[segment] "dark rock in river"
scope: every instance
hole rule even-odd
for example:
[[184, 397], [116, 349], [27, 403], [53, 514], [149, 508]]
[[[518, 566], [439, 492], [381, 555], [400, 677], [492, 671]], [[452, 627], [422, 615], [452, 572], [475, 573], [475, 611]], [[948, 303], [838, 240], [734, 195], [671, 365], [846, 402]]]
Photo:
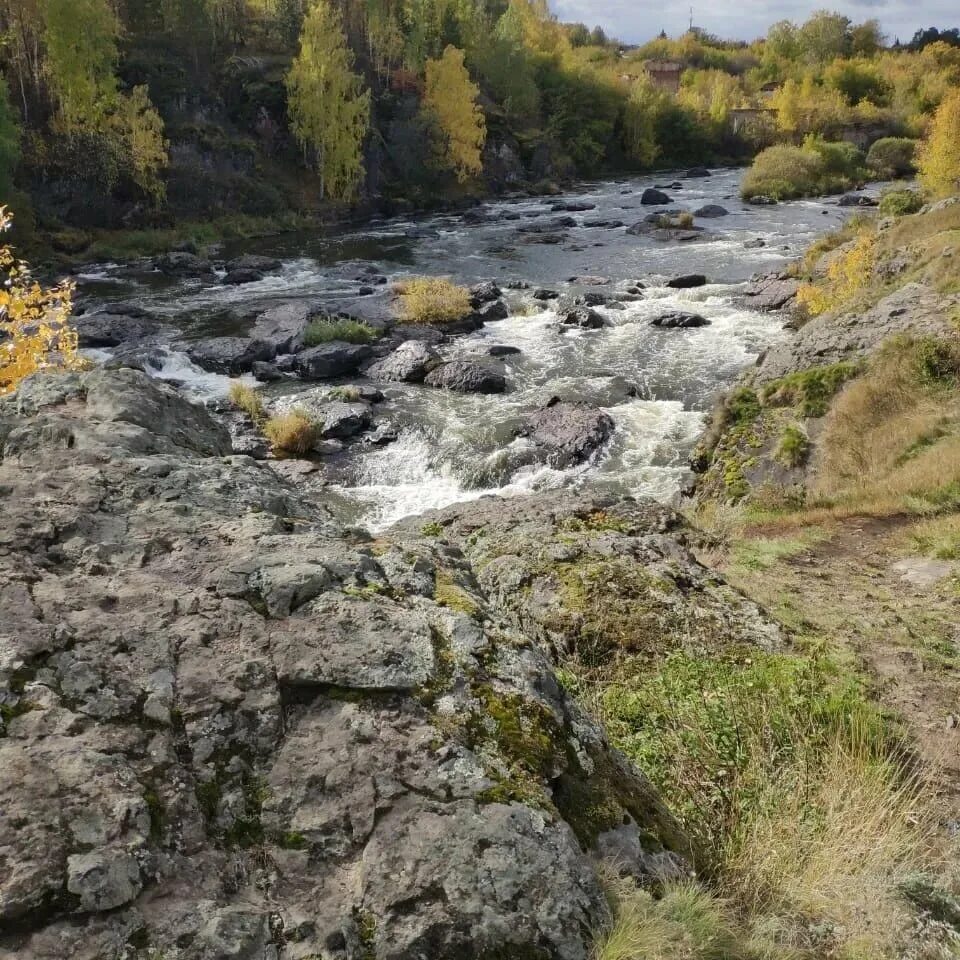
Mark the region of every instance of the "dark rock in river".
[[672, 202], [671, 198], [666, 194], [661, 191], [654, 188], [646, 188], [641, 195], [641, 204], [646, 205], [665, 205]]
[[702, 315], [680, 311], [674, 311], [657, 316], [650, 324], [655, 327], [666, 328], [696, 328], [710, 325], [710, 321], [703, 317]]
[[761, 238], [756, 238], [745, 241], [743, 245], [745, 249], [754, 249], [766, 247], [766, 241]]
[[225, 285], [232, 285], [237, 286], [261, 281], [265, 278], [265, 274], [255, 270], [235, 270], [228, 272], [221, 282]]
[[484, 304], [498, 300], [502, 295], [502, 291], [495, 281], [489, 280], [477, 284], [470, 288], [470, 296], [471, 304], [474, 309], [478, 309]]
[[333, 439], [347, 440], [357, 436], [370, 426], [372, 419], [370, 408], [367, 403], [359, 402], [348, 402], [333, 400], [324, 405], [321, 411], [320, 430], [321, 437], [326, 440]]
[[174, 276], [193, 277], [200, 277], [212, 275], [214, 271], [210, 261], [188, 252], [171, 252], [158, 258], [153, 261], [155, 267], [163, 273]]
[[323, 308], [320, 301], [299, 299], [278, 304], [259, 314], [250, 330], [250, 336], [273, 344], [277, 353], [286, 353], [295, 352], [303, 347], [303, 336], [311, 320], [323, 313]]
[[259, 339], [240, 337], [218, 337], [192, 342], [185, 349], [190, 360], [204, 370], [226, 375], [235, 375], [251, 371], [254, 362], [268, 362], [273, 360], [276, 354], [276, 348], [270, 343]]
[[522, 351], [518, 347], [507, 345], [493, 345], [489, 347], [487, 352], [490, 357], [501, 357], [519, 355]]
[[560, 295], [557, 291], [551, 289], [541, 288], [536, 288], [532, 295], [533, 299], [540, 301], [545, 301], [557, 299]]
[[703, 166], [696, 166], [689, 169], [683, 176], [688, 179], [695, 178], [703, 178], [711, 176], [711, 171], [707, 168]]
[[707, 279], [705, 275], [699, 274], [691, 274], [687, 275], [682, 275], [671, 279], [667, 281], [666, 286], [675, 289], [683, 289], [699, 287], [706, 285]]
[[363, 363], [372, 357], [372, 349], [366, 344], [352, 344], [340, 341], [334, 341], [304, 350], [296, 355], [296, 369], [298, 374], [305, 379], [324, 379], [349, 375], [357, 372]]
[[551, 204], [554, 211], [571, 212], [584, 212], [592, 210], [596, 208], [596, 204], [591, 202], [583, 201], [562, 201]]
[[282, 268], [282, 262], [278, 259], [261, 255], [247, 254], [228, 261], [225, 266], [227, 272], [242, 271], [255, 271], [265, 274], [277, 271]]
[[585, 228], [619, 228], [625, 226], [624, 221], [617, 219], [592, 218], [584, 220], [582, 226]]
[[546, 457], [547, 463], [556, 469], [565, 469], [585, 461], [609, 439], [614, 429], [614, 421], [604, 411], [585, 405], [554, 400], [542, 409], [529, 416], [517, 435], [529, 438]]
[[708, 204], [694, 211], [694, 216], [701, 218], [720, 218], [729, 215], [729, 211], [721, 205], [713, 204]]
[[365, 372], [368, 377], [375, 380], [416, 383], [422, 382], [429, 371], [440, 363], [440, 358], [435, 350], [420, 341], [408, 341], [401, 344], [393, 353], [369, 367]]
[[77, 331], [80, 347], [97, 348], [113, 347], [123, 343], [140, 341], [157, 334], [165, 329], [164, 325], [134, 305], [117, 304], [108, 306], [93, 313], [83, 314], [74, 318], [73, 325]]
[[255, 379], [261, 382], [274, 382], [283, 379], [283, 374], [277, 366], [273, 363], [262, 361], [255, 361], [251, 367], [251, 372]]
[[430, 371], [425, 378], [425, 383], [429, 386], [465, 393], [497, 394], [506, 391], [506, 379], [501, 369], [480, 361], [463, 359], [448, 361]]
[[852, 193], [841, 196], [837, 203], [841, 207], [876, 207], [880, 202], [876, 199], [865, 195]]
[[605, 326], [604, 318], [594, 310], [587, 306], [577, 306], [557, 313], [561, 323], [566, 326], [573, 326], [585, 329], [598, 329]]
[[483, 306], [479, 311], [479, 316], [484, 322], [506, 320], [509, 316], [509, 310], [504, 300], [497, 300]]
[[789, 304], [795, 297], [800, 285], [798, 280], [783, 273], [775, 273], [753, 279], [743, 294], [751, 299], [749, 304], [753, 309], [768, 311], [781, 309]]
[[605, 306], [610, 299], [608, 295], [595, 291], [587, 291], [579, 294], [565, 293], [556, 301], [555, 309], [560, 315], [583, 306], [592, 307]]
[[528, 224], [522, 226], [518, 229], [520, 233], [529, 234], [551, 234], [566, 229], [574, 227], [578, 224], [575, 218], [569, 216], [551, 218], [540, 223]]

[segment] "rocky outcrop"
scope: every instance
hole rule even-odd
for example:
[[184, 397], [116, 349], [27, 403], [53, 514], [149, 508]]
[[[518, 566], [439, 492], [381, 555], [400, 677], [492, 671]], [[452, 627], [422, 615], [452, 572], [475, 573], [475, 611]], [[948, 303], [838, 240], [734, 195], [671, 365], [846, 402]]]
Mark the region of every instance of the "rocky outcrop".
[[749, 298], [749, 306], [753, 309], [764, 311], [769, 311], [782, 309], [791, 303], [795, 298], [800, 285], [798, 280], [783, 273], [776, 273], [758, 277], [752, 280], [744, 292], [745, 296]]
[[352, 375], [358, 371], [364, 363], [372, 357], [372, 350], [367, 344], [354, 344], [338, 341], [333, 341], [303, 350], [296, 355], [295, 368], [298, 374], [305, 379], [319, 380]]
[[78, 334], [79, 346], [86, 348], [107, 348], [126, 343], [137, 343], [170, 329], [145, 310], [133, 304], [116, 303], [105, 305], [93, 312], [82, 314], [75, 319], [74, 326]]
[[303, 338], [309, 323], [324, 312], [319, 301], [298, 299], [277, 304], [260, 313], [256, 318], [249, 332], [253, 338], [271, 343], [279, 354], [295, 352], [304, 346]]
[[665, 193], [660, 190], [653, 188], [648, 188], [643, 191], [640, 201], [642, 205], [666, 205], [672, 202], [671, 198]]
[[656, 317], [651, 323], [652, 326], [668, 329], [673, 328], [696, 328], [710, 325], [710, 321], [701, 315], [680, 311], [672, 311]]
[[949, 317], [953, 309], [960, 305], [960, 296], [942, 294], [921, 283], [912, 282], [905, 284], [870, 308], [837, 316], [827, 313], [809, 320], [788, 340], [773, 345], [762, 358], [753, 377], [759, 382], [774, 380], [796, 371], [864, 357], [872, 353], [890, 336], [908, 331], [920, 335], [955, 336]]
[[597, 872], [598, 851], [617, 849], [620, 870], [644, 879], [683, 871], [684, 836], [642, 775], [610, 748], [603, 733], [557, 683], [551, 652], [599, 637], [582, 590], [611, 583], [622, 596], [618, 610], [645, 617], [647, 642], [777, 642], [757, 610], [700, 568], [681, 545], [681, 520], [663, 507], [577, 493], [514, 501], [486, 501], [408, 522], [374, 540], [342, 530], [323, 503], [297, 490], [270, 465], [231, 455], [228, 432], [206, 410], [139, 372], [124, 369], [33, 379], [0, 405], [0, 482], [6, 504], [0, 534], [0, 595], [5, 615], [0, 641], [0, 957], [24, 960], [239, 957], [346, 960], [510, 956], [586, 960], [606, 909]]
[[266, 341], [242, 337], [218, 337], [193, 342], [188, 345], [186, 351], [187, 355], [193, 363], [205, 370], [226, 375], [235, 375], [251, 371], [254, 363], [272, 361], [276, 355], [276, 350], [272, 344]]
[[686, 289], [699, 287], [707, 284], [707, 279], [705, 275], [699, 274], [688, 274], [675, 277], [670, 279], [666, 282], [666, 286], [673, 289]]

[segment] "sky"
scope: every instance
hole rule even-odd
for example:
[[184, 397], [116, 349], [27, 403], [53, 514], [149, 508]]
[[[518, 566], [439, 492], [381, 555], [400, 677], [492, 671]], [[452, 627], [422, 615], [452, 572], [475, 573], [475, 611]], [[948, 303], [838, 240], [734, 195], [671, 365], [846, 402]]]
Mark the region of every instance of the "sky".
[[[799, 0], [693, 0], [693, 19], [695, 25], [724, 38], [751, 40], [766, 33], [769, 24], [785, 19], [801, 22], [816, 10], [825, 8], [843, 13], [855, 22], [876, 18], [890, 39], [909, 40], [917, 29], [929, 26], [944, 28], [960, 26], [960, 4], [955, 0], [850, 0], [846, 2], [805, 2]], [[680, 0], [665, 4], [662, 0], [552, 0], [551, 5], [561, 20], [601, 26], [610, 36], [632, 43], [643, 42], [657, 35], [663, 28], [671, 37], [683, 33], [689, 25], [691, 0]]]

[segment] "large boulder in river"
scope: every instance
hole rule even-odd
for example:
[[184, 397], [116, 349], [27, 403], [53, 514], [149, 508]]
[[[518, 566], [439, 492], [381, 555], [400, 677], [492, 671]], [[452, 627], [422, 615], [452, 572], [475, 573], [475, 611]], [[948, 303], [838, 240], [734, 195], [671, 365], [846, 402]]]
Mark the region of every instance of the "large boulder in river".
[[879, 205], [879, 201], [875, 198], [861, 194], [849, 193], [840, 197], [837, 204], [841, 207], [875, 207]]
[[282, 268], [282, 261], [272, 257], [250, 254], [246, 254], [228, 261], [225, 266], [228, 273], [236, 271], [254, 271], [265, 274], [277, 271]]
[[644, 205], [666, 205], [672, 202], [671, 198], [665, 193], [654, 188], [647, 188], [642, 193], [640, 202]]
[[554, 399], [543, 408], [529, 416], [517, 435], [529, 438], [543, 454], [548, 464], [557, 469], [565, 469], [585, 461], [607, 442], [614, 430], [614, 423], [611, 417], [602, 410], [583, 404], [565, 402]]
[[576, 306], [558, 312], [559, 321], [565, 326], [577, 327], [583, 329], [600, 329], [606, 325], [604, 317], [588, 306]]
[[710, 321], [698, 314], [679, 311], [672, 311], [656, 317], [651, 323], [652, 326], [668, 329], [673, 328], [696, 328], [710, 325]]
[[173, 276], [184, 277], [203, 277], [212, 275], [214, 271], [212, 263], [208, 260], [190, 252], [176, 251], [161, 256], [154, 261], [154, 266], [163, 273]]
[[135, 304], [109, 304], [93, 312], [77, 316], [71, 321], [78, 334], [79, 346], [86, 348], [101, 348], [114, 347], [124, 343], [134, 343], [156, 335], [165, 329], [164, 325]]
[[706, 166], [696, 166], [687, 170], [684, 176], [687, 179], [711, 177], [711, 172]]
[[191, 361], [204, 370], [226, 375], [235, 375], [251, 371], [254, 362], [269, 362], [277, 355], [272, 343], [248, 337], [217, 337], [191, 342], [187, 347], [186, 352]]
[[667, 281], [666, 286], [675, 289], [684, 289], [700, 287], [706, 285], [707, 279], [705, 275], [699, 274], [688, 274], [675, 277]]
[[471, 304], [474, 309], [478, 309], [484, 304], [496, 301], [502, 296], [502, 292], [499, 286], [493, 280], [487, 280], [479, 283], [470, 288], [470, 296]]
[[729, 211], [723, 206], [716, 204], [708, 204], [694, 211], [694, 216], [701, 218], [720, 218], [729, 215]]
[[300, 299], [276, 304], [259, 314], [250, 330], [250, 335], [255, 338], [269, 342], [274, 345], [277, 353], [290, 353], [302, 349], [304, 345], [303, 339], [307, 328], [312, 320], [324, 312], [320, 301]]
[[375, 380], [414, 383], [422, 383], [428, 372], [441, 362], [438, 352], [425, 343], [418, 341], [406, 341], [388, 356], [370, 366], [365, 372], [368, 377]]
[[461, 359], [446, 362], [430, 371], [425, 378], [425, 383], [429, 386], [465, 393], [496, 394], [506, 391], [506, 379], [499, 365], [477, 360]]
[[334, 341], [303, 350], [295, 356], [295, 370], [303, 379], [324, 379], [352, 375], [372, 356], [372, 350], [367, 344], [353, 344], [341, 341]]

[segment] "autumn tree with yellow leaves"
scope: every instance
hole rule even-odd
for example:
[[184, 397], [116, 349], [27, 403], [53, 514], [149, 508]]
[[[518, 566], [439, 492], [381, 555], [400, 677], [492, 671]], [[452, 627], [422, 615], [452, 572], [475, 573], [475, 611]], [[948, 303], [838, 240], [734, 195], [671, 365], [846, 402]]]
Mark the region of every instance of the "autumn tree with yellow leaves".
[[[77, 333], [68, 323], [72, 309], [73, 284], [66, 282], [45, 289], [33, 279], [28, 264], [17, 259], [9, 244], [0, 247], [0, 269], [5, 281], [0, 288], [0, 395], [11, 393], [25, 377], [39, 371], [55, 369], [78, 369], [84, 365], [79, 355]], [[12, 219], [6, 208], [0, 208], [0, 232], [8, 231]]]
[[486, 125], [483, 112], [478, 103], [479, 87], [472, 82], [464, 64], [464, 52], [449, 44], [439, 59], [426, 61], [426, 85], [422, 109], [436, 120], [442, 137], [441, 158], [445, 165], [455, 172], [459, 181], [464, 182], [482, 171], [481, 153], [486, 139]]
[[938, 196], [944, 196], [960, 192], [960, 90], [955, 90], [944, 98], [937, 110], [931, 125], [928, 136], [919, 148], [917, 163], [919, 178], [924, 187]]
[[354, 197], [364, 172], [363, 145], [370, 123], [370, 93], [364, 86], [362, 78], [353, 70], [354, 56], [348, 45], [340, 12], [326, 0], [314, 0], [304, 22], [300, 39], [300, 52], [294, 61], [287, 78], [288, 106], [293, 134], [303, 149], [312, 153], [320, 179], [321, 194], [341, 201]]

